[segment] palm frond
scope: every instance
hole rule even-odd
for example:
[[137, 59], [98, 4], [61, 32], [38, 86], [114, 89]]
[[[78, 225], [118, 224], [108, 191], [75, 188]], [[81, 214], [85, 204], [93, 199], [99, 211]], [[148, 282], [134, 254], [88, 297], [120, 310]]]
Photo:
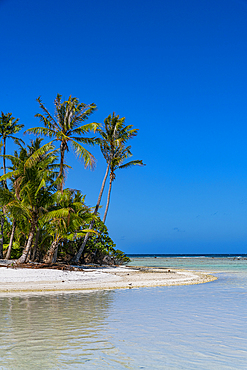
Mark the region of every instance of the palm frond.
[[19, 144], [20, 146], [20, 143], [24, 145], [25, 145], [25, 143], [22, 139], [14, 137], [15, 136], [10, 135], [7, 137], [13, 140], [15, 144]]
[[37, 197], [38, 193], [42, 187], [46, 187], [46, 183], [44, 178], [43, 178], [40, 183], [40, 184], [37, 189], [35, 193], [35, 197], [36, 195]]
[[20, 171], [17, 170], [9, 172], [4, 175], [3, 174], [0, 178], [0, 181], [5, 181], [5, 180], [13, 178], [18, 175], [19, 172]]
[[94, 156], [78, 143], [76, 141], [72, 140], [71, 139], [71, 143], [76, 155], [81, 159], [85, 162], [84, 163], [85, 167], [89, 167], [92, 169], [94, 168], [95, 164], [95, 160]]
[[40, 157], [45, 154], [49, 151], [53, 150], [56, 147], [51, 143], [53, 142], [51, 142], [44, 145], [33, 153], [27, 160], [24, 167], [29, 168], [39, 161]]
[[46, 116], [39, 114], [37, 114], [34, 116], [40, 118], [40, 121], [44, 123], [46, 127], [53, 129], [57, 128], [57, 124], [55, 120], [51, 115], [42, 102], [41, 97], [38, 97], [37, 100], [39, 104], [41, 109], [45, 112]]
[[71, 122], [74, 127], [75, 127], [81, 122], [85, 121], [97, 108], [97, 106], [93, 103], [89, 105], [86, 106], [83, 102], [76, 107], [76, 111], [73, 118]]
[[125, 164], [119, 166], [118, 168], [121, 169], [127, 168], [137, 165], [141, 166], [145, 166], [145, 165], [142, 160], [133, 160], [135, 161], [131, 161]]
[[78, 137], [70, 136], [70, 140], [73, 140], [78, 142], [79, 143], [87, 144], [90, 145], [94, 145], [99, 143], [99, 139], [97, 138], [96, 138]]
[[95, 133], [97, 129], [99, 126], [99, 124], [95, 122], [94, 123], [86, 124], [84, 125], [71, 130], [71, 133], [78, 135], [84, 135], [84, 134], [89, 132], [92, 131]]
[[24, 134], [31, 134], [38, 135], [42, 135], [46, 137], [52, 138], [56, 133], [56, 131], [46, 127], [33, 127], [35, 128], [31, 128], [25, 131]]
[[99, 233], [94, 230], [90, 229], [84, 229], [79, 232], [68, 234], [66, 237], [66, 239], [70, 241], [74, 241], [76, 239], [80, 239], [85, 237], [85, 234], [89, 233], [97, 235], [99, 235]]

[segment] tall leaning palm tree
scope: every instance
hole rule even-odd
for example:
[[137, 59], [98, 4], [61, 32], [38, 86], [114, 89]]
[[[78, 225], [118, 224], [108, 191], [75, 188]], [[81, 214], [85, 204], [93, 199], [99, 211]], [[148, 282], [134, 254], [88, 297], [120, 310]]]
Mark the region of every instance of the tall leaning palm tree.
[[104, 128], [98, 127], [96, 131], [101, 136], [96, 140], [99, 145], [102, 153], [107, 163], [106, 171], [103, 179], [98, 199], [94, 212], [94, 214], [97, 214], [99, 208], [105, 185], [109, 173], [110, 165], [111, 157], [112, 157], [115, 149], [132, 138], [137, 135], [138, 129], [133, 129], [133, 125], [125, 126], [125, 117], [121, 118], [113, 112], [113, 114], [108, 116], [104, 121]]
[[55, 117], [52, 116], [42, 102], [40, 96], [37, 100], [44, 114], [37, 113], [36, 115], [44, 125], [44, 127], [37, 127], [26, 130], [25, 133], [32, 133], [36, 135], [41, 135], [54, 139], [51, 141], [56, 141], [60, 143], [60, 168], [58, 176], [58, 189], [62, 191], [63, 189], [65, 174], [65, 153], [69, 151], [69, 143], [70, 143], [77, 156], [83, 160], [85, 164], [85, 167], [93, 168], [95, 160], [92, 154], [84, 148], [81, 144], [94, 144], [95, 142], [94, 138], [90, 138], [83, 136], [90, 131], [95, 131], [99, 125], [95, 123], [80, 125], [96, 110], [96, 106], [94, 103], [87, 105], [83, 103], [79, 103], [79, 99], [70, 97], [67, 101], [62, 102], [60, 93], [57, 96], [54, 102], [55, 106]]
[[[132, 125], [125, 125], [125, 117], [121, 118], [113, 112], [113, 114], [108, 116], [104, 121], [104, 125], [103, 128], [99, 127], [97, 129], [97, 133], [101, 136], [96, 140], [106, 161], [107, 165], [105, 174], [102, 183], [97, 203], [94, 211], [94, 215], [96, 215], [98, 211], [103, 193], [105, 186], [106, 181], [109, 173], [111, 163], [115, 152], [117, 148], [125, 143], [130, 139], [137, 135], [138, 129], [134, 129]], [[81, 256], [84, 250], [90, 234], [87, 233], [81, 246], [75, 257], [72, 260], [73, 263], [78, 263]], [[89, 227], [90, 230], [94, 227], [94, 221], [93, 219]]]
[[132, 146], [125, 147], [122, 143], [120, 146], [116, 147], [112, 157], [111, 156], [110, 165], [110, 176], [109, 187], [108, 191], [107, 202], [104, 214], [103, 221], [105, 223], [109, 207], [111, 192], [112, 187], [112, 183], [115, 179], [116, 178], [115, 171], [118, 169], [122, 169], [131, 167], [137, 165], [142, 166], [146, 166], [144, 165], [142, 160], [135, 160], [124, 163], [124, 161], [128, 158], [132, 156], [132, 154], [130, 150]]

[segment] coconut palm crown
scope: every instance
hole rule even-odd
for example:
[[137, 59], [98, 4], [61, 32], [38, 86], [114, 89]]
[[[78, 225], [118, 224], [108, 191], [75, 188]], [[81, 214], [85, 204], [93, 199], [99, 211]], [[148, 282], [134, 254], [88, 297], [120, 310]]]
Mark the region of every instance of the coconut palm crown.
[[[22, 140], [17, 138], [12, 135], [14, 135], [20, 131], [24, 126], [23, 124], [18, 124], [19, 119], [15, 119], [12, 115], [12, 113], [9, 113], [5, 114], [1, 111], [0, 122], [0, 137], [2, 137], [3, 141], [3, 154], [4, 156], [6, 153], [6, 139], [9, 138], [16, 141], [17, 142], [23, 142]], [[6, 173], [6, 168], [5, 157], [3, 156], [3, 171], [5, 175]]]
[[96, 142], [95, 138], [82, 137], [89, 132], [97, 130], [98, 124], [96, 123], [92, 123], [81, 125], [96, 109], [96, 105], [93, 103], [88, 105], [79, 102], [79, 100], [70, 96], [67, 101], [62, 102], [62, 96], [58, 93], [54, 102], [55, 106], [55, 116], [53, 117], [49, 112], [45, 106], [44, 106], [40, 97], [37, 100], [44, 114], [37, 113], [36, 115], [44, 125], [44, 127], [37, 127], [26, 130], [25, 133], [32, 133], [36, 135], [42, 135], [51, 138], [55, 138], [51, 141], [56, 141], [60, 142], [60, 168], [58, 178], [60, 181], [59, 190], [63, 189], [65, 174], [65, 152], [69, 152], [69, 148], [68, 144], [70, 143], [76, 155], [84, 161], [85, 167], [94, 168], [95, 160], [92, 154], [80, 144], [95, 144]]

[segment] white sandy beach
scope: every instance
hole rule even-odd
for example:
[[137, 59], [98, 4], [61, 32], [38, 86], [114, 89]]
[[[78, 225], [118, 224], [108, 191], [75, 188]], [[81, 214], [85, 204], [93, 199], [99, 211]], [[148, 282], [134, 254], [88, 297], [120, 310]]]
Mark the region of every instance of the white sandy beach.
[[137, 268], [122, 266], [118, 267], [107, 267], [87, 269], [76, 271], [64, 271], [52, 269], [36, 269], [0, 267], [0, 293], [15, 292], [34, 292], [69, 291], [96, 290], [111, 289], [118, 289], [163, 286], [197, 284], [209, 282], [215, 280], [215, 277], [206, 273], [181, 270], [171, 270], [159, 268]]

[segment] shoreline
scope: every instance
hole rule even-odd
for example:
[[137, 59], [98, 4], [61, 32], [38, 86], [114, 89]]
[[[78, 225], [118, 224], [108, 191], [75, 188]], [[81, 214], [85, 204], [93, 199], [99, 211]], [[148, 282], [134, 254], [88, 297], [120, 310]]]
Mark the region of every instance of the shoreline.
[[148, 287], [187, 285], [201, 284], [217, 280], [218, 278], [206, 272], [199, 272], [187, 270], [162, 268], [117, 266], [117, 267], [102, 266], [98, 268], [82, 268], [75, 271], [64, 271], [53, 269], [36, 269], [0, 267], [0, 295], [12, 293], [36, 293], [57, 292], [64, 293], [68, 292], [125, 289]]

